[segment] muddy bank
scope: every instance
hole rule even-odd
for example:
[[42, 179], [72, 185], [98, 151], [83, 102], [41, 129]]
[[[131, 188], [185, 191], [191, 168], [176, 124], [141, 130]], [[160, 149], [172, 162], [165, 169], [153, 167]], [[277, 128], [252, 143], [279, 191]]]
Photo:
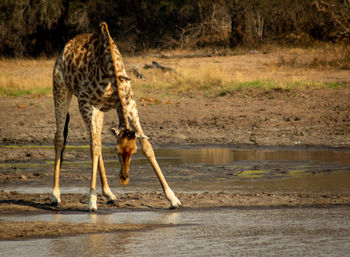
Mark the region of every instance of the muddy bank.
[[52, 222], [4, 222], [0, 221], [0, 240], [19, 240], [32, 238], [36, 238], [65, 236], [69, 236], [83, 234], [92, 234], [105, 233], [122, 232], [143, 231], [156, 228], [163, 227], [168, 227], [171, 225], [156, 225], [134, 224], [104, 224], [78, 223]]
[[[142, 125], [146, 134], [151, 138], [151, 142], [156, 145], [220, 144], [287, 145], [322, 145], [340, 147], [350, 147], [350, 87], [336, 89], [322, 89], [286, 91], [282, 90], [247, 90], [238, 91], [224, 97], [184, 96], [169, 93], [166, 97], [159, 98], [150, 104], [144, 104], [136, 97]], [[0, 143], [5, 144], [52, 144], [55, 127], [53, 101], [51, 97], [34, 98], [30, 97], [0, 97], [0, 120], [5, 121], [0, 123]], [[70, 107], [71, 119], [69, 127], [68, 144], [87, 143], [88, 139], [85, 126], [78, 109], [76, 99], [73, 99]], [[114, 110], [106, 113], [102, 137], [104, 143], [113, 143], [116, 141], [107, 129], [117, 124], [117, 116]]]
[[[342, 205], [350, 205], [350, 193], [344, 193], [263, 193], [265, 192], [255, 193], [233, 194], [222, 192], [204, 192], [202, 193], [176, 193], [182, 203], [182, 207], [179, 209], [198, 208], [240, 207], [256, 207], [301, 206], [319, 206]], [[62, 211], [85, 211], [88, 202], [88, 198], [86, 194], [62, 194], [62, 204], [58, 206], [50, 206], [50, 194], [21, 194], [14, 191], [9, 193], [2, 191], [0, 194], [0, 209], [2, 214], [21, 211], [29, 212]], [[98, 197], [98, 204], [99, 210], [133, 209], [137, 210], [146, 209], [167, 209], [171, 206], [162, 193], [157, 192], [145, 193], [138, 192], [132, 193], [117, 194], [117, 201], [112, 204], [108, 204], [105, 198], [100, 193]]]

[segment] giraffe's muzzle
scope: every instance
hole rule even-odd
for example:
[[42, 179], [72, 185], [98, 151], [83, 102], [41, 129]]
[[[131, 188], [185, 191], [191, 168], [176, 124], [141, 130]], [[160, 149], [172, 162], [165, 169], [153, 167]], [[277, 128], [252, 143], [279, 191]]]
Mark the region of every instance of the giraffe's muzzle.
[[132, 155], [130, 151], [124, 151], [123, 155], [119, 155], [119, 159], [121, 164], [121, 169], [119, 175], [119, 181], [121, 185], [127, 185], [129, 181], [130, 177], [130, 173], [129, 172], [130, 168], [131, 158]]
[[136, 153], [137, 149], [135, 132], [127, 129], [124, 129], [119, 132], [117, 130], [116, 134], [117, 138], [117, 143], [116, 150], [118, 154], [119, 160], [121, 165], [121, 169], [119, 175], [119, 181], [121, 185], [127, 185], [129, 181], [130, 177], [129, 172], [131, 160], [132, 155]]
[[129, 172], [126, 173], [128, 174], [125, 174], [121, 171], [119, 174], [119, 181], [121, 185], [126, 185], [129, 183], [130, 175], [129, 177]]

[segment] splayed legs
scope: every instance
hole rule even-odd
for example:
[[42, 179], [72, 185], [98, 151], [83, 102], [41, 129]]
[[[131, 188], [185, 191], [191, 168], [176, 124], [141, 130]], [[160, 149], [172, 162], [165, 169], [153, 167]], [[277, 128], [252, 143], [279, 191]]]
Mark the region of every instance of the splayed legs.
[[166, 181], [159, 166], [155, 157], [154, 151], [152, 146], [147, 139], [141, 137], [140, 142], [142, 146], [142, 149], [146, 157], [147, 157], [151, 164], [160, 182], [166, 197], [171, 203], [171, 207], [173, 208], [177, 208], [181, 206], [181, 203], [169, 186]]
[[60, 84], [54, 80], [54, 97], [56, 124], [56, 131], [54, 139], [55, 155], [54, 180], [54, 186], [52, 191], [51, 200], [52, 205], [58, 205], [61, 201], [60, 195], [59, 180], [60, 170], [63, 159], [63, 154], [67, 136], [68, 132], [68, 128], [69, 118], [68, 110], [69, 104], [71, 100], [72, 94], [65, 86], [64, 84]]
[[107, 198], [108, 202], [114, 202], [116, 199], [116, 197], [111, 191], [108, 184], [104, 165], [102, 155], [101, 132], [102, 130], [104, 113], [96, 109], [91, 108], [91, 112], [86, 113], [82, 114], [82, 115], [90, 133], [90, 147], [92, 159], [92, 168], [90, 190], [89, 197], [88, 210], [93, 211], [97, 210], [97, 199], [96, 188], [97, 170], [99, 169], [102, 187], [103, 195]]

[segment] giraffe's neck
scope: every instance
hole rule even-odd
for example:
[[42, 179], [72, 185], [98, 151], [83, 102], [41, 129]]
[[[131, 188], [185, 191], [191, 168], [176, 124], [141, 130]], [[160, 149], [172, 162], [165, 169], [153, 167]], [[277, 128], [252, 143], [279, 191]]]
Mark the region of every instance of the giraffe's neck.
[[[101, 32], [104, 38], [105, 38], [104, 43], [104, 47], [109, 53], [110, 58], [106, 58], [112, 63], [111, 68], [113, 69], [115, 85], [116, 89], [115, 96], [116, 94], [117, 110], [119, 121], [119, 128], [124, 127], [122, 128], [130, 129], [127, 110], [126, 108], [125, 87], [123, 86], [124, 80], [129, 78], [118, 75], [119, 72], [120, 75], [120, 71], [118, 72], [118, 68], [123, 68], [122, 59], [120, 55], [118, 59], [116, 59], [114, 49], [116, 47], [110, 35], [107, 24], [103, 21], [100, 25]], [[117, 61], [122, 62], [118, 65]]]
[[117, 103], [116, 110], [118, 115], [119, 123], [119, 128], [120, 130], [124, 128], [126, 129], [130, 129], [130, 126], [128, 120], [127, 113], [125, 114], [124, 112], [125, 108], [123, 108], [121, 102], [120, 97], [118, 100], [118, 96], [116, 96], [117, 100], [116, 98]]

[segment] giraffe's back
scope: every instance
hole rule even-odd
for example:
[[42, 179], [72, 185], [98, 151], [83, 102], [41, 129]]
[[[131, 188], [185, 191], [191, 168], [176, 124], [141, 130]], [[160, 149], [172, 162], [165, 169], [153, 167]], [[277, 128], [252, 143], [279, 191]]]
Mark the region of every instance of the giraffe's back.
[[65, 87], [78, 97], [79, 101], [88, 102], [94, 106], [98, 106], [101, 110], [106, 111], [116, 106], [116, 98], [111, 83], [114, 79], [113, 75], [113, 71], [109, 71], [103, 68], [99, 58], [100, 52], [98, 35], [94, 34], [79, 34], [67, 43], [57, 60], [54, 69], [54, 86], [59, 87]]

